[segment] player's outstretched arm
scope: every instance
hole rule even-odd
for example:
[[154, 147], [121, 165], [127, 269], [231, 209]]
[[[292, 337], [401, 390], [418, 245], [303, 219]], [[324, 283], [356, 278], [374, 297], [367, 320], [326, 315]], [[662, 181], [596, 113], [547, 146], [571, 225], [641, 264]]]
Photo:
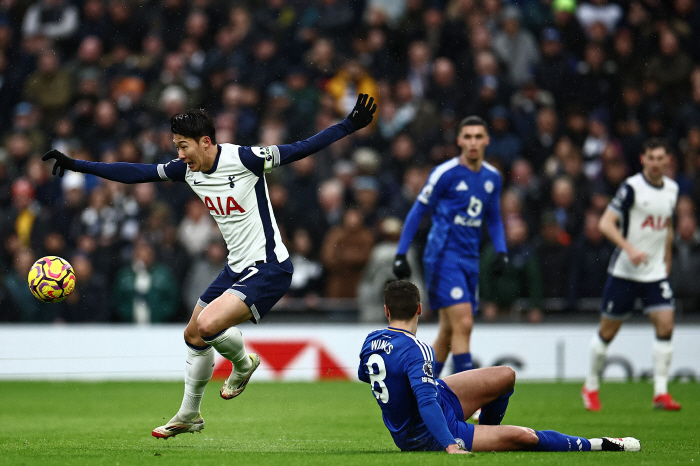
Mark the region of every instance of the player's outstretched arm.
[[76, 160], [57, 150], [54, 149], [43, 154], [42, 161], [55, 160], [51, 174], [63, 177], [66, 170], [90, 174], [110, 180], [130, 184], [157, 181], [161, 181], [164, 179], [158, 174], [158, 164], [140, 164], [120, 162], [114, 163], [92, 162], [81, 160]]
[[410, 246], [411, 242], [417, 231], [422, 218], [429, 209], [428, 206], [419, 200], [416, 201], [406, 217], [402, 230], [394, 262], [393, 271], [394, 275], [399, 279], [408, 279], [412, 272], [408, 261], [406, 255]]
[[317, 134], [303, 141], [277, 146], [280, 154], [280, 165], [288, 164], [326, 148], [334, 142], [348, 135], [369, 125], [372, 121], [377, 108], [374, 98], [370, 97], [366, 94], [359, 94], [358, 99], [353, 109], [345, 120], [324, 130]]

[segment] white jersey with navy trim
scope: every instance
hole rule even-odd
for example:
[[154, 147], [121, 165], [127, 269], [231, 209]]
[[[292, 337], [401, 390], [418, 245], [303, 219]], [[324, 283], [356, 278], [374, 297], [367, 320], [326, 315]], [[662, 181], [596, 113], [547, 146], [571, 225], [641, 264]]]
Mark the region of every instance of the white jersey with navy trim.
[[641, 282], [653, 282], [667, 278], [665, 258], [668, 230], [678, 198], [678, 184], [673, 180], [664, 176], [662, 186], [650, 185], [641, 172], [628, 178], [620, 187], [616, 195], [607, 207], [616, 212], [620, 218], [620, 229], [623, 235], [634, 248], [648, 254], [648, 261], [637, 266], [633, 265], [627, 253], [617, 248], [612, 256], [608, 270], [611, 276]]
[[244, 147], [232, 144], [221, 144], [214, 166], [207, 172], [193, 172], [179, 159], [158, 166], [158, 174], [163, 179], [181, 180], [184, 174], [184, 179], [205, 204], [221, 231], [228, 248], [228, 264], [233, 272], [238, 273], [259, 261], [272, 262], [282, 262], [288, 258], [289, 254], [281, 238], [269, 199], [268, 190], [263, 173], [255, 174], [248, 167], [252, 166], [251, 160], [242, 161], [243, 156], [250, 158], [256, 156], [264, 160], [263, 171], [267, 173], [280, 164], [279, 150], [276, 146], [262, 147]]

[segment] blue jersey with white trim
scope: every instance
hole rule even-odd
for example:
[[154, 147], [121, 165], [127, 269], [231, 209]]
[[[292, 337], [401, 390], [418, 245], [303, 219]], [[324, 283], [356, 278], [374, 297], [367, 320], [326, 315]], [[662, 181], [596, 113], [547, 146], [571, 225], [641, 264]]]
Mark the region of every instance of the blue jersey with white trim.
[[500, 197], [502, 182], [499, 172], [490, 164], [483, 162], [480, 170], [476, 173], [460, 163], [458, 157], [437, 166], [432, 172], [417, 200], [431, 210], [433, 224], [428, 237], [424, 258], [425, 263], [434, 263], [443, 256], [478, 259], [482, 234], [482, 223], [486, 221], [496, 250], [505, 252], [505, 244], [500, 209]]
[[[439, 450], [456, 441], [447, 428], [447, 424], [438, 403], [439, 393], [436, 388], [433, 373], [434, 352], [431, 346], [419, 340], [409, 332], [389, 327], [369, 333], [362, 347], [358, 372], [359, 379], [371, 385], [372, 392], [382, 412], [384, 422], [396, 444], [401, 450]], [[438, 406], [438, 410], [430, 412], [425, 410], [426, 406]]]

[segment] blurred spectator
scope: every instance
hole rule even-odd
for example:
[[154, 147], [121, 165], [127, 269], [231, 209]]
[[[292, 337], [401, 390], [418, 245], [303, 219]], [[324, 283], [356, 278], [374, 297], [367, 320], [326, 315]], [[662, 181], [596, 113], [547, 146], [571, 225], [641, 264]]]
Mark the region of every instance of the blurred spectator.
[[[343, 117], [347, 115], [352, 109], [356, 102], [358, 93], [363, 93], [375, 97], [375, 101], [379, 102], [377, 83], [373, 77], [364, 68], [357, 60], [348, 60], [333, 78], [329, 80], [326, 90], [333, 97], [337, 114]], [[376, 126], [376, 120], [371, 124]]]
[[430, 100], [435, 103], [437, 112], [441, 114], [460, 115], [464, 108], [469, 108], [467, 88], [457, 79], [455, 65], [451, 60], [445, 57], [441, 57], [436, 59], [434, 63], [430, 82], [425, 96]]
[[12, 206], [9, 217], [11, 223], [17, 236], [20, 246], [27, 248], [31, 245], [31, 236], [35, 221], [40, 210], [38, 203], [36, 203], [35, 198], [36, 193], [34, 188], [28, 180], [24, 178], [19, 178], [13, 183], [11, 188]]
[[311, 237], [308, 231], [304, 229], [297, 229], [293, 233], [290, 239], [291, 252], [290, 258], [294, 267], [294, 272], [289, 291], [289, 297], [317, 297], [323, 294], [322, 282], [323, 272], [321, 264], [311, 256], [314, 248]]
[[532, 70], [539, 61], [540, 55], [536, 40], [530, 32], [520, 26], [522, 15], [519, 8], [514, 5], [508, 5], [503, 8], [501, 15], [501, 30], [495, 34], [493, 41], [493, 47], [500, 60], [505, 63], [508, 68], [508, 75], [512, 84], [519, 87], [532, 78]]
[[49, 49], [43, 51], [38, 57], [37, 70], [28, 77], [23, 91], [25, 99], [38, 105], [42, 110], [45, 117], [51, 121], [55, 120], [65, 109], [70, 102], [73, 94], [72, 79], [68, 71], [60, 67], [60, 59], [56, 51]]
[[[401, 221], [395, 217], [386, 217], [379, 224], [380, 240], [372, 250], [358, 287], [358, 299], [360, 311], [360, 322], [381, 322], [384, 318], [381, 308], [383, 310], [383, 291], [387, 282], [395, 279], [393, 268], [394, 261], [402, 226]], [[428, 306], [427, 296], [420, 271], [421, 270], [419, 257], [415, 249], [411, 246], [407, 255], [410, 267], [413, 271], [411, 281], [418, 286], [424, 306]], [[427, 318], [427, 314], [422, 318]]]
[[534, 249], [541, 266], [543, 286], [543, 296], [549, 298], [563, 298], [567, 296], [568, 271], [571, 258], [571, 248], [572, 238], [559, 225], [553, 212], [548, 211], [543, 214], [540, 224], [540, 233], [534, 242]]
[[555, 180], [552, 186], [551, 198], [553, 211], [556, 221], [559, 226], [564, 232], [570, 236], [569, 243], [571, 242], [571, 237], [577, 237], [581, 230], [582, 220], [582, 216], [577, 203], [577, 199], [575, 189], [572, 180], [564, 175]]
[[524, 152], [528, 160], [532, 165], [535, 170], [539, 172], [545, 161], [554, 151], [554, 145], [558, 138], [558, 126], [559, 124], [558, 117], [554, 109], [550, 107], [543, 107], [537, 113], [535, 127], [534, 131], [530, 133], [530, 139], [524, 148]]
[[613, 35], [619, 23], [622, 19], [624, 13], [621, 7], [615, 3], [609, 3], [608, 0], [592, 0], [588, 2], [582, 2], [578, 7], [576, 11], [577, 18], [582, 26], [592, 35], [591, 30], [596, 25], [601, 24], [605, 29], [606, 35]]
[[134, 246], [133, 255], [131, 264], [124, 267], [118, 272], [112, 291], [112, 300], [121, 321], [143, 324], [169, 322], [177, 310], [178, 295], [172, 273], [167, 267], [156, 262], [156, 253], [154, 247], [144, 240], [137, 240]]
[[41, 0], [28, 8], [22, 24], [22, 32], [25, 37], [32, 37], [38, 35], [44, 36], [53, 40], [66, 40], [76, 33], [80, 24], [78, 8], [67, 0]]
[[226, 247], [221, 239], [212, 239], [207, 246], [203, 253], [197, 257], [187, 271], [186, 277], [184, 281], [183, 296], [184, 305], [188, 313], [192, 312], [197, 304], [200, 296], [227, 265], [227, 252]]
[[198, 198], [191, 198], [187, 203], [185, 207], [185, 216], [178, 228], [178, 238], [180, 242], [185, 248], [192, 258], [202, 253], [210, 242], [220, 236], [213, 220], [207, 213], [207, 208]]
[[321, 248], [321, 256], [322, 264], [326, 273], [326, 298], [356, 298], [358, 290], [358, 285], [363, 270], [369, 258], [375, 240], [370, 230], [363, 226], [364, 220], [359, 210], [355, 208], [350, 208], [343, 214], [342, 223], [338, 226], [334, 227], [327, 233]]
[[480, 258], [480, 292], [481, 308], [484, 319], [490, 321], [498, 319], [500, 315], [514, 311], [512, 307], [519, 298], [529, 298], [527, 317], [530, 322], [538, 322], [542, 320], [541, 308], [542, 304], [542, 282], [540, 266], [534, 251], [529, 243], [527, 225], [522, 220], [513, 219], [505, 224], [509, 261], [505, 271], [502, 276], [496, 277], [492, 269], [495, 252], [490, 244]]
[[34, 253], [26, 248], [21, 247], [15, 251], [12, 261], [13, 267], [2, 279], [2, 309], [0, 320], [5, 321], [36, 322], [50, 322], [56, 319], [60, 305], [43, 303], [33, 296], [27, 284], [27, 278], [31, 267], [35, 260]]
[[64, 301], [63, 319], [67, 322], [107, 322], [111, 320], [111, 309], [109, 305], [109, 288], [107, 279], [99, 270], [95, 270], [89, 258], [82, 253], [71, 257], [70, 262], [77, 278], [75, 290]]
[[572, 248], [570, 267], [568, 273], [568, 305], [571, 310], [576, 309], [577, 302], [582, 298], [601, 298], [607, 277], [607, 270], [610, 258], [615, 248], [610, 242], [606, 240], [600, 231], [598, 225], [600, 218], [600, 213], [590, 210], [585, 213], [585, 218], [583, 235], [576, 240]]
[[492, 109], [489, 115], [490, 119], [490, 128], [489, 132], [490, 142], [485, 151], [485, 157], [490, 160], [495, 160], [503, 167], [510, 167], [514, 160], [521, 156], [522, 148], [522, 142], [515, 132], [510, 131], [510, 113], [506, 107], [498, 106]]
[[698, 312], [700, 308], [700, 282], [697, 278], [700, 273], [700, 234], [697, 230], [697, 222], [694, 216], [684, 215], [678, 218], [675, 238], [673, 244], [672, 266], [669, 279], [675, 298], [679, 303], [681, 312]]
[[657, 81], [661, 87], [661, 90], [664, 97], [670, 104], [677, 104], [687, 98], [689, 93], [689, 82], [688, 78], [692, 70], [692, 62], [689, 56], [680, 47], [678, 38], [674, 32], [668, 28], [660, 32], [659, 39], [659, 54], [653, 55], [647, 63], [646, 73]]
[[560, 32], [565, 48], [579, 58], [583, 57], [583, 51], [586, 45], [586, 36], [582, 27], [575, 15], [576, 9], [576, 0], [553, 0], [552, 5], [552, 9], [554, 16], [555, 28]]
[[617, 68], [614, 62], [608, 60], [605, 49], [601, 45], [594, 43], [589, 43], [585, 48], [583, 58], [577, 65], [575, 78], [576, 99], [583, 104], [586, 110], [590, 111], [597, 107], [612, 108], [619, 91], [618, 87]]

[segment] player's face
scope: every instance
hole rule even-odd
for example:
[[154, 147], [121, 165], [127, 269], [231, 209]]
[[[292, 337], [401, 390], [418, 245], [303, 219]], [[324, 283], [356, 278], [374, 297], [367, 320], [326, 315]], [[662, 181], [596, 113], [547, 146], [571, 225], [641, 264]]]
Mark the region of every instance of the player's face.
[[663, 147], [660, 147], [646, 150], [640, 157], [645, 177], [650, 181], [655, 182], [660, 182], [667, 166], [669, 161], [668, 155]]
[[206, 138], [201, 138], [199, 143], [193, 138], [188, 138], [181, 135], [173, 134], [173, 141], [176, 147], [179, 159], [184, 161], [192, 172], [202, 171], [202, 166], [205, 161], [205, 151], [202, 143]]
[[480, 125], [471, 125], [462, 127], [457, 139], [457, 144], [460, 148], [462, 152], [462, 156], [469, 160], [478, 160], [483, 159], [484, 151], [490, 140], [485, 128]]

